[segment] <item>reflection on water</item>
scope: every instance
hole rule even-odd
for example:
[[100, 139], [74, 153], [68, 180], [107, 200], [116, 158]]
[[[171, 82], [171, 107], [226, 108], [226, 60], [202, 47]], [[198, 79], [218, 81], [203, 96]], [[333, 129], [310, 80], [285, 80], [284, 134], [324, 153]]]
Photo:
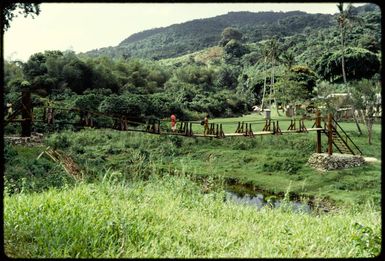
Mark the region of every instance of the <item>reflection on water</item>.
[[[255, 206], [259, 209], [265, 206], [277, 207], [281, 206], [283, 200], [279, 199], [278, 199], [274, 196], [265, 197], [263, 194], [257, 194], [253, 196], [248, 194], [242, 195], [239, 194], [234, 192], [228, 191], [226, 191], [226, 196], [225, 200], [227, 201], [231, 201], [240, 204], [245, 204]], [[295, 212], [301, 212], [310, 213], [311, 209], [309, 205], [299, 202], [295, 201], [291, 201], [287, 203], [290, 208]]]

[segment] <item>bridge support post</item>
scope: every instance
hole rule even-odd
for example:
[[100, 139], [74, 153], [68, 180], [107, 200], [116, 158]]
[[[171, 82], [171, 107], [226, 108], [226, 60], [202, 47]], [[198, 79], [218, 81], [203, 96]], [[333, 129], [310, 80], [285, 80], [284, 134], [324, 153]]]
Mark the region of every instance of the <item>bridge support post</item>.
[[222, 128], [222, 124], [220, 124], [220, 136], [219, 134], [220, 138], [224, 138], [225, 136]]
[[33, 116], [32, 111], [32, 106], [31, 93], [29, 90], [23, 89], [22, 92], [22, 107], [21, 112], [23, 121], [21, 122], [21, 126], [22, 130], [21, 135], [23, 137], [29, 137], [31, 136], [32, 126], [32, 120]]
[[191, 121], [190, 123], [189, 134], [189, 136], [193, 136], [192, 125]]
[[239, 133], [240, 131], [240, 122], [238, 122], [238, 125], [236, 129], [235, 133]]
[[[319, 130], [317, 130], [317, 140], [316, 149], [316, 153], [321, 153], [322, 149], [321, 140], [321, 131]], [[315, 123], [316, 128], [321, 128], [321, 123], [320, 112], [318, 109], [316, 112], [316, 125]]]
[[328, 136], [328, 155], [332, 155], [333, 153], [333, 134], [332, 117], [332, 113], [329, 113], [328, 116], [328, 122], [327, 126]]

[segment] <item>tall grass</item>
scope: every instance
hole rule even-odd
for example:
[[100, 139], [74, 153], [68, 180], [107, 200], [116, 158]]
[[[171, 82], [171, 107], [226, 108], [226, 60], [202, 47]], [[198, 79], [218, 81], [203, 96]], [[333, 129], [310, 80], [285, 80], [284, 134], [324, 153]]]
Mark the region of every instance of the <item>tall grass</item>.
[[381, 241], [381, 214], [368, 204], [357, 209], [342, 210], [324, 215], [294, 213], [286, 208], [271, 209], [266, 207], [260, 210], [250, 206], [237, 205], [231, 202], [224, 202], [224, 190], [219, 190], [208, 193], [202, 193], [203, 188], [186, 177], [152, 175], [147, 181], [138, 181], [128, 184], [118, 182], [120, 173], [109, 171], [101, 182], [93, 184], [79, 184], [73, 188], [64, 190], [54, 189], [38, 194], [18, 194], [4, 197], [4, 228], [5, 252], [9, 257], [38, 258], [85, 257], [102, 258], [130, 258], [134, 257], [149, 258], [163, 257], [167, 258], [178, 257], [184, 258], [243, 257], [271, 258], [284, 257], [369, 257], [379, 254]]

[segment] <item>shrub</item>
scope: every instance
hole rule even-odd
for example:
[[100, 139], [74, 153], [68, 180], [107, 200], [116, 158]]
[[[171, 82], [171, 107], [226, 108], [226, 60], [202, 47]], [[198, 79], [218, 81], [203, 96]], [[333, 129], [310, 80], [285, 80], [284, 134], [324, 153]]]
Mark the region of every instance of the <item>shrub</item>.
[[274, 159], [270, 162], [268, 162], [264, 163], [262, 167], [263, 171], [270, 172], [280, 171], [284, 171], [290, 174], [296, 174], [302, 167], [302, 163], [298, 161], [294, 160], [282, 160]]
[[12, 194], [22, 192], [40, 192], [46, 190], [51, 187], [59, 188], [72, 183], [73, 185], [74, 181], [71, 176], [70, 178], [60, 165], [53, 162], [43, 157], [38, 160], [34, 159], [28, 159], [20, 155], [19, 157], [6, 164], [4, 176], [4, 188], [7, 193]]
[[11, 160], [19, 154], [17, 152], [9, 142], [4, 142], [4, 157], [5, 163], [9, 162]]
[[49, 145], [54, 149], [64, 149], [70, 147], [71, 143], [71, 141], [67, 133], [55, 133], [51, 135], [47, 140], [48, 145]]

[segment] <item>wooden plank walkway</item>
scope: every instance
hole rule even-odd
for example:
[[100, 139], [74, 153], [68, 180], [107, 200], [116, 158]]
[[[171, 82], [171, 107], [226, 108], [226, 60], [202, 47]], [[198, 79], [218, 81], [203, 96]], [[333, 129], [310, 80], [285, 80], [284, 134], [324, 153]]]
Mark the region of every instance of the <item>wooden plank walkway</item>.
[[324, 130], [324, 128], [308, 128], [307, 131], [313, 131]]
[[[224, 133], [224, 137], [238, 137], [243, 136], [247, 137], [251, 135], [246, 135], [246, 133]], [[272, 135], [275, 133], [272, 131], [261, 131], [257, 132], [253, 132], [254, 137], [255, 136], [264, 135]], [[217, 137], [217, 136], [213, 134], [209, 134], [205, 135], [202, 133], [193, 133], [193, 135], [189, 137]], [[161, 132], [160, 135], [166, 135], [185, 136], [189, 136], [184, 133], [162, 132]], [[306, 133], [306, 131], [294, 130], [282, 130], [281, 133]], [[314, 131], [325, 130], [322, 128], [310, 128], [306, 130], [309, 131]], [[153, 134], [157, 134], [159, 133], [155, 133]]]
[[318, 131], [320, 130], [321, 131], [325, 129], [321, 128], [308, 128], [310, 129], [306, 129], [306, 131], [294, 130], [282, 130], [281, 133], [303, 133], [309, 131]]

